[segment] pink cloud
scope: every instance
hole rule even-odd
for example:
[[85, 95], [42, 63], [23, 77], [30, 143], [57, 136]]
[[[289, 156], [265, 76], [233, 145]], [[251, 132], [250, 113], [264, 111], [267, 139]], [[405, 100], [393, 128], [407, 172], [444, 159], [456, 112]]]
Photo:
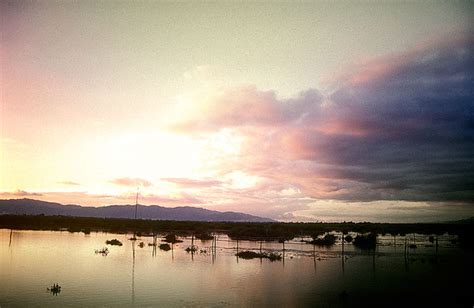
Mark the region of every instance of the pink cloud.
[[322, 96], [315, 90], [311, 90], [303, 93], [296, 99], [281, 101], [277, 99], [275, 91], [260, 91], [254, 86], [242, 87], [224, 90], [205, 100], [200, 102], [200, 108], [187, 118], [185, 118], [172, 125], [172, 128], [178, 131], [189, 133], [199, 131], [208, 131], [217, 130], [224, 127], [237, 127], [241, 128], [250, 127], [257, 127], [271, 129], [272, 127], [284, 125], [304, 117], [304, 113], [312, 113], [320, 107]]
[[162, 178], [161, 180], [175, 184], [183, 187], [194, 188], [198, 188], [213, 187], [222, 185], [224, 183], [221, 181], [209, 179], [200, 179], [178, 178]]
[[117, 178], [110, 181], [112, 183], [116, 185], [124, 186], [128, 186], [135, 187], [140, 186], [149, 187], [153, 185], [152, 183], [147, 180], [139, 178], [124, 177], [122, 178]]

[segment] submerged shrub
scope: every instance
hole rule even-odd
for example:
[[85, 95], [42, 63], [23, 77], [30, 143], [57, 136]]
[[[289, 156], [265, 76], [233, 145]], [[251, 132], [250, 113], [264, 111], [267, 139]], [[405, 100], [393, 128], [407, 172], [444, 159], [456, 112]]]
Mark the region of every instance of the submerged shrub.
[[336, 236], [332, 234], [327, 234], [322, 238], [316, 238], [309, 242], [307, 242], [314, 245], [323, 246], [330, 246], [334, 245], [336, 240]]
[[282, 258], [279, 254], [271, 253], [259, 253], [251, 251], [242, 251], [238, 253], [235, 255], [243, 259], [265, 258], [269, 259], [271, 261], [278, 261], [282, 259]]
[[195, 237], [198, 239], [203, 240], [201, 241], [212, 240], [213, 238], [213, 236], [208, 233], [203, 232], [203, 233], [196, 234]]
[[122, 244], [119, 240], [115, 239], [111, 239], [113, 240], [107, 240], [106, 243], [107, 245], [111, 245], [122, 246]]
[[165, 243], [166, 244], [160, 244], [159, 246], [160, 250], [167, 251], [171, 250], [171, 248], [169, 244]]
[[178, 243], [183, 241], [179, 240], [178, 240], [175, 234], [167, 234], [165, 238], [165, 242], [170, 243]]
[[374, 233], [370, 233], [366, 235], [357, 235], [355, 239], [353, 241], [353, 245], [359, 248], [364, 249], [374, 249], [376, 246], [376, 241], [377, 235]]
[[197, 251], [198, 250], [196, 246], [192, 246], [188, 247], [184, 250], [189, 253], [191, 252], [193, 253]]

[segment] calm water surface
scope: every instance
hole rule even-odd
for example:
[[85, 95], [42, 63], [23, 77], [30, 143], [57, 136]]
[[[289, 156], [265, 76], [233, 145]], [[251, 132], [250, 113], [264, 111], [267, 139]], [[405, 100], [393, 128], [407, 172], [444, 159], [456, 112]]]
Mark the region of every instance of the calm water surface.
[[[451, 244], [448, 237], [441, 237], [439, 251], [422, 236], [415, 237], [418, 249], [410, 249], [408, 256], [404, 252], [404, 239], [387, 236], [378, 238], [380, 244], [375, 252], [360, 251], [349, 244], [344, 245], [344, 254], [340, 242], [328, 249], [318, 248], [313, 252], [313, 246], [295, 241], [287, 243], [284, 261], [271, 262], [266, 259], [243, 260], [235, 257], [236, 241], [231, 241], [224, 235], [219, 235], [216, 254], [210, 253], [211, 241], [203, 242], [198, 240], [194, 243], [207, 252], [199, 252], [193, 255], [183, 250], [191, 244], [188, 238], [183, 243], [175, 244], [172, 251], [165, 252], [147, 245], [154, 240], [150, 237], [143, 237], [136, 241], [128, 240], [132, 235], [97, 233], [90, 234], [46, 231], [14, 231], [2, 229], [0, 235], [0, 306], [133, 306], [255, 306], [282, 306], [286, 307], [305, 306], [339, 307], [350, 306], [397, 306], [413, 303], [423, 306], [461, 306], [472, 307], [473, 297], [472, 255]], [[114, 238], [121, 240], [124, 246], [107, 246], [110, 252], [107, 256], [95, 254], [95, 250], [106, 246], [104, 241]], [[262, 249], [281, 253], [282, 243], [262, 243]], [[259, 249], [259, 242], [239, 241], [239, 249]], [[48, 292], [46, 288], [57, 282], [62, 286], [61, 292], [56, 296]], [[139, 242], [144, 242], [145, 246], [140, 249]]]

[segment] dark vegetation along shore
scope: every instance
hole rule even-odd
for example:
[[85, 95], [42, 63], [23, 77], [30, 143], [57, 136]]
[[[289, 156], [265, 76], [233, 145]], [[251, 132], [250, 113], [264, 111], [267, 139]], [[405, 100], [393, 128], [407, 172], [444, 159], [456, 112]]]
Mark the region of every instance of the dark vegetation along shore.
[[[232, 222], [206, 222], [118, 219], [110, 218], [97, 218], [62, 216], [0, 215], [0, 228], [34, 230], [50, 230], [88, 233], [93, 232], [128, 233], [135, 233], [139, 235], [150, 235], [160, 233], [172, 233], [178, 235], [193, 235], [204, 240], [211, 239], [210, 233], [216, 232], [225, 234], [235, 240], [280, 241], [290, 240], [296, 237], [311, 237], [315, 240], [309, 243], [316, 245], [331, 245], [335, 240], [333, 236], [324, 234], [332, 231], [345, 233], [354, 232], [361, 234], [380, 234], [403, 235], [414, 233], [434, 235], [447, 233], [458, 236], [459, 244], [469, 248], [473, 248], [474, 224], [473, 219], [450, 223], [411, 224], [359, 223], [346, 222], [342, 223], [254, 223]], [[363, 247], [371, 247], [374, 240], [373, 236], [354, 238], [354, 244]], [[168, 238], [167, 242], [173, 242], [176, 238]]]

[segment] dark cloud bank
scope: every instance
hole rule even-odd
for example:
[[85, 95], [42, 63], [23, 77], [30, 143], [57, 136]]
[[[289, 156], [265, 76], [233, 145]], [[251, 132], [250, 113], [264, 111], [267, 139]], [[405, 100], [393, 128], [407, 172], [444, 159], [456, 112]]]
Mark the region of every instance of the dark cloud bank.
[[322, 95], [316, 90], [310, 90], [293, 99], [280, 101], [272, 91], [263, 92], [251, 87], [221, 93], [207, 106], [213, 113], [205, 113], [182, 125], [188, 130], [212, 131], [227, 128], [234, 129], [246, 137], [244, 156], [239, 166], [233, 167], [274, 180], [283, 179], [298, 187], [307, 195], [317, 199], [331, 199], [351, 202], [360, 201], [395, 200], [438, 202], [469, 205], [474, 204], [474, 84], [473, 80], [474, 62], [473, 55], [474, 39], [466, 34], [429, 43], [405, 53], [379, 59], [351, 69], [335, 81], [332, 94]]

